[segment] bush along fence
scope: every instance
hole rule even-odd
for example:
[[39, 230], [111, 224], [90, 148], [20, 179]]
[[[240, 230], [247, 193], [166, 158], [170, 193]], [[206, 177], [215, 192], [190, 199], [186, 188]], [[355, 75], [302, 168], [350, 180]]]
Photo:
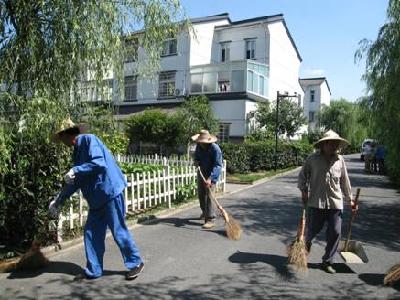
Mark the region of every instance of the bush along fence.
[[[231, 174], [238, 173], [245, 173], [270, 170], [274, 168], [275, 156], [275, 141], [267, 141], [263, 142], [247, 142], [238, 144], [225, 143], [220, 145], [225, 159], [229, 162], [227, 172]], [[277, 159], [277, 165], [278, 169], [283, 169], [289, 167], [302, 165], [305, 159], [313, 150], [313, 145], [299, 141], [295, 142], [286, 142], [280, 141], [278, 146]]]
[[[117, 155], [116, 159], [121, 166], [128, 184], [124, 191], [126, 211], [127, 215], [136, 215], [149, 209], [164, 205], [171, 209], [173, 201], [180, 201], [184, 198], [192, 197], [196, 195], [196, 191], [197, 171], [192, 160], [169, 159], [165, 157], [153, 156], [125, 156]], [[85, 200], [79, 191], [69, 199], [59, 217], [57, 229], [57, 239], [59, 243], [64, 239], [67, 232], [73, 232], [81, 230], [86, 220], [88, 208]], [[216, 185], [216, 192], [224, 192], [226, 183], [226, 162], [225, 160], [220, 178]]]

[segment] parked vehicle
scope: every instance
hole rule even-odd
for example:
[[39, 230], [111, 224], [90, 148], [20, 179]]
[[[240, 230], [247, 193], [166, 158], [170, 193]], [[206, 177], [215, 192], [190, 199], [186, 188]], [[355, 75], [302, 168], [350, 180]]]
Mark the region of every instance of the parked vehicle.
[[372, 146], [375, 141], [372, 139], [365, 139], [362, 143], [360, 153], [360, 157], [361, 161], [364, 161], [365, 157], [365, 156], [367, 153], [368, 150], [369, 152]]

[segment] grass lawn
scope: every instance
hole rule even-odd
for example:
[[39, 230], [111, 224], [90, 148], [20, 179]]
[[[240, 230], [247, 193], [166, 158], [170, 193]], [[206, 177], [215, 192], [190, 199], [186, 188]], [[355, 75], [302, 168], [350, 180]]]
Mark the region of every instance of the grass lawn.
[[227, 177], [227, 182], [231, 183], [244, 184], [251, 184], [260, 179], [271, 177], [277, 174], [279, 174], [296, 168], [298, 167], [288, 167], [290, 168], [280, 169], [276, 171], [272, 170], [259, 172], [255, 172], [244, 174], [228, 174]]

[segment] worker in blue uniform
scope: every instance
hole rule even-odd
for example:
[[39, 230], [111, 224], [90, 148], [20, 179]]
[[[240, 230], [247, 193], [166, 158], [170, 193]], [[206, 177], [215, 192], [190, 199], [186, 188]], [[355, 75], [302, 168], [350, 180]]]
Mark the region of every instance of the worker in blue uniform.
[[200, 167], [201, 172], [204, 177], [205, 181], [204, 181], [202, 176], [198, 173], [197, 188], [200, 205], [202, 211], [201, 218], [204, 218], [204, 223], [201, 228], [210, 229], [214, 227], [215, 213], [213, 205], [208, 189], [214, 190], [222, 169], [223, 163], [223, 156], [220, 147], [215, 142], [217, 141], [217, 137], [211, 134], [206, 130], [201, 130], [199, 134], [192, 136], [192, 141], [196, 142], [196, 146], [194, 154], [194, 161], [196, 165]]
[[123, 257], [125, 266], [128, 270], [125, 276], [127, 280], [135, 279], [143, 270], [144, 264], [137, 247], [125, 223], [125, 206], [123, 192], [127, 184], [123, 175], [113, 156], [99, 138], [92, 134], [81, 134], [81, 128], [68, 119], [63, 122], [60, 128], [52, 137], [54, 142], [61, 142], [67, 146], [74, 147], [73, 156], [73, 166], [64, 177], [65, 185], [63, 189], [49, 205], [49, 212], [52, 216], [57, 217], [61, 206], [76, 190], [80, 189], [89, 206], [89, 210], [84, 230], [84, 240], [87, 263], [84, 273], [78, 275], [77, 279], [93, 279], [102, 276], [103, 270], [103, 258], [105, 250], [105, 239], [107, 227], [109, 227]]

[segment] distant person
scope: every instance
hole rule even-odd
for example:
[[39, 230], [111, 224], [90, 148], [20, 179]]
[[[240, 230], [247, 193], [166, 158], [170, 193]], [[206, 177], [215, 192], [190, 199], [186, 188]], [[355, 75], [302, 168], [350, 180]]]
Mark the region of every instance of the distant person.
[[298, 179], [298, 187], [301, 192], [302, 199], [304, 206], [308, 208], [307, 213], [306, 232], [305, 239], [307, 252], [310, 252], [312, 241], [321, 230], [326, 222], [327, 223], [326, 244], [325, 252], [322, 258], [322, 262], [321, 266], [324, 271], [332, 274], [336, 273], [333, 263], [339, 244], [341, 237], [342, 216], [343, 212], [344, 201], [348, 202], [354, 212], [357, 208], [352, 198], [351, 187], [344, 158], [338, 154], [339, 149], [348, 145], [349, 143], [332, 130], [329, 130], [313, 146], [319, 150], [308, 157], [299, 174]]
[[365, 162], [365, 171], [369, 173], [370, 172], [372, 171], [372, 160], [373, 150], [372, 143], [366, 143], [364, 147], [364, 151], [365, 157], [364, 156]]
[[192, 140], [197, 144], [195, 149], [194, 156], [195, 164], [199, 166], [206, 180], [206, 183], [198, 173], [198, 194], [200, 205], [202, 211], [201, 218], [204, 218], [204, 222], [203, 229], [210, 229], [214, 227], [215, 213], [213, 203], [207, 191], [208, 188], [214, 189], [216, 183], [221, 173], [223, 162], [222, 153], [220, 147], [216, 144], [217, 138], [206, 130], [202, 130], [199, 134], [192, 136]]
[[87, 263], [83, 274], [78, 275], [75, 279], [94, 279], [103, 275], [103, 257], [105, 250], [105, 240], [107, 227], [109, 227], [122, 255], [125, 266], [128, 270], [125, 276], [127, 280], [135, 279], [142, 271], [144, 266], [137, 247], [125, 223], [125, 203], [123, 193], [126, 186], [126, 182], [122, 173], [113, 156], [99, 138], [92, 134], [81, 134], [81, 129], [68, 118], [62, 124], [58, 131], [53, 136], [53, 142], [61, 142], [65, 145], [74, 148], [73, 157], [73, 166], [64, 177], [66, 185], [57, 197], [50, 203], [49, 211], [52, 216], [58, 217], [60, 207], [76, 190], [80, 189], [89, 206], [89, 210], [84, 230], [84, 241]]
[[385, 149], [383, 145], [382, 144], [378, 144], [377, 149], [376, 147], [375, 157], [378, 167], [378, 171], [380, 174], [384, 174], [385, 172], [385, 162], [384, 164], [385, 156]]

